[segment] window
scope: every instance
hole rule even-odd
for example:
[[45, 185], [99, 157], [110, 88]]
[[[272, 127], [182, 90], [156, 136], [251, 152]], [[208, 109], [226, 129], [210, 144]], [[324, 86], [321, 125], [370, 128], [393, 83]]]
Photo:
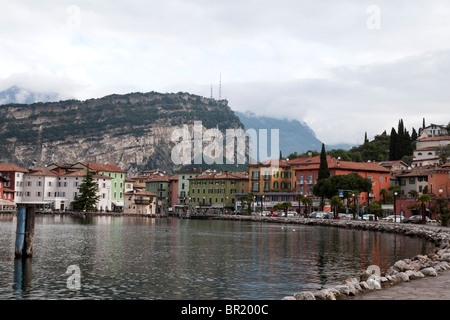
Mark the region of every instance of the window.
[[409, 184], [414, 184], [415, 182], [415, 178], [410, 178], [409, 180]]

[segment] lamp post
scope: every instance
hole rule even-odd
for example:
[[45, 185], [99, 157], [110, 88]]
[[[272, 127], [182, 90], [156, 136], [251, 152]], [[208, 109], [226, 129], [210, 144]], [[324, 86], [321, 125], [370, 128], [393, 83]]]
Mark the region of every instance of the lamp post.
[[261, 215], [263, 215], [264, 211], [265, 197], [265, 195], [263, 195], [262, 198], [262, 208]]
[[396, 220], [396, 200], [398, 193], [396, 192], [394, 192], [394, 207], [393, 205], [394, 209], [394, 222], [398, 222]]

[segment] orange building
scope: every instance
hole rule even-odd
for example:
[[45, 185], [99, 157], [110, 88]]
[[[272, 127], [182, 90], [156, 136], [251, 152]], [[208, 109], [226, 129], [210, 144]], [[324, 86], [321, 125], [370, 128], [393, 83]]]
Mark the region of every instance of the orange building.
[[[360, 203], [367, 204], [380, 200], [380, 189], [388, 189], [390, 185], [390, 170], [376, 163], [364, 162], [355, 162], [343, 161], [327, 156], [327, 163], [331, 175], [340, 175], [354, 173], [358, 173], [361, 177], [369, 179], [372, 181], [372, 192], [367, 194], [360, 194]], [[317, 182], [320, 164], [320, 156], [315, 157], [294, 159], [289, 162], [295, 172], [296, 182], [296, 192], [308, 196], [314, 196], [312, 191], [314, 186]]]
[[428, 174], [428, 190], [430, 194], [439, 197], [450, 198], [450, 164], [446, 164], [439, 167], [436, 167], [427, 172]]

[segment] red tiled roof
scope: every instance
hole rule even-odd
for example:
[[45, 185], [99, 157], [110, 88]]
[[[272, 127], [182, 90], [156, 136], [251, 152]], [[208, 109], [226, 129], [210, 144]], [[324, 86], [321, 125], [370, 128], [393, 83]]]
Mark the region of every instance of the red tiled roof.
[[273, 166], [284, 167], [288, 166], [288, 162], [284, 160], [267, 160], [259, 162], [253, 164], [249, 164], [248, 166], [257, 167], [265, 166], [263, 167], [269, 166]]
[[81, 162], [83, 165], [88, 166], [89, 166], [89, 168], [93, 170], [100, 171], [116, 172], [125, 173], [126, 171], [115, 166], [110, 164], [101, 164], [89, 162]]
[[230, 172], [226, 171], [228, 172], [211, 172], [194, 177], [188, 179], [191, 180], [199, 180], [218, 179], [223, 179], [242, 180], [246, 180], [248, 179], [248, 175], [247, 173], [237, 172]]
[[25, 173], [29, 171], [27, 170], [22, 168], [11, 164], [0, 164], [0, 171], [10, 171], [19, 172], [23, 172]]
[[435, 136], [431, 137], [425, 137], [418, 140], [418, 141], [422, 142], [420, 141], [437, 141], [446, 140], [450, 140], [450, 136]]
[[42, 168], [38, 168], [30, 169], [26, 175], [39, 176], [58, 176], [58, 174], [52, 170], [49, 169], [45, 167], [40, 167]]
[[[80, 169], [74, 171], [63, 173], [65, 174], [60, 174], [60, 176], [77, 177], [86, 177], [87, 173], [87, 169]], [[112, 179], [112, 178], [103, 174], [98, 174], [100, 173], [93, 172], [93, 176], [94, 178], [105, 179]]]

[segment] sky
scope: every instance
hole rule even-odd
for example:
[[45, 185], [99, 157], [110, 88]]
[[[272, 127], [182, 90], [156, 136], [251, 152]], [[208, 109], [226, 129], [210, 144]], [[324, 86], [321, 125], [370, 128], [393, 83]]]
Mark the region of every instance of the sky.
[[407, 1], [363, 0], [204, 0], [52, 1], [0, 0], [0, 91], [15, 85], [39, 92], [57, 93], [63, 99], [75, 98], [81, 100], [131, 92], [187, 92], [202, 96], [227, 99], [233, 111], [251, 111], [257, 115], [299, 120], [306, 123], [325, 144], [362, 144], [365, 132], [370, 139], [386, 130], [388, 134], [402, 118], [407, 129], [419, 128], [423, 122], [447, 125], [449, 121], [450, 77], [450, 1], [428, 0]]

